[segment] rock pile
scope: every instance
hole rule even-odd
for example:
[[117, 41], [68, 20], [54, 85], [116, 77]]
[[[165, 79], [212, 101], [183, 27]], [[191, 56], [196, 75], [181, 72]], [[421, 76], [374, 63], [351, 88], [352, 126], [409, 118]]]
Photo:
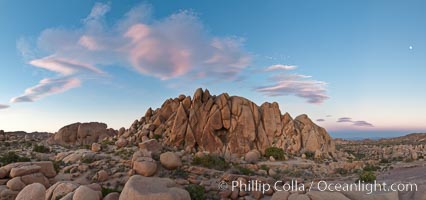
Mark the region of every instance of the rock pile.
[[[56, 172], [53, 165], [51, 161], [43, 161], [39, 162], [22, 162], [14, 163], [4, 166], [0, 168], [0, 182], [5, 182], [0, 184], [0, 199], [14, 199], [18, 194], [22, 190], [28, 186], [35, 183], [41, 184], [44, 188], [48, 188], [54, 180], [55, 175], [56, 177]], [[6, 186], [3, 184], [6, 183]]]
[[335, 151], [334, 142], [324, 128], [319, 127], [310, 120], [307, 115], [300, 115], [294, 119], [287, 113], [282, 115], [277, 103], [264, 103], [260, 106], [242, 97], [236, 96], [230, 96], [226, 93], [216, 96], [210, 94], [208, 90], [197, 89], [193, 97], [181, 95], [177, 98], [166, 100], [159, 109], [154, 110], [150, 108], [140, 120], [136, 120], [128, 130], [121, 129], [118, 133], [120, 137], [119, 141], [124, 139], [130, 143], [141, 142], [149, 138], [162, 138], [163, 145], [180, 149], [184, 149], [188, 152], [207, 151], [214, 153], [242, 155], [254, 149], [258, 150], [263, 154], [266, 148], [273, 146], [281, 148], [290, 153], [299, 153], [305, 151], [318, 152], [327, 157]]

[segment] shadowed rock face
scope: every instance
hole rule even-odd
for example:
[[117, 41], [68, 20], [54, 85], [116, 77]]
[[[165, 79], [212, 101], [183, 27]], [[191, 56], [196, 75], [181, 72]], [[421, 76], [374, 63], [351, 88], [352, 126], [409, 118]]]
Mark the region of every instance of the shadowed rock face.
[[103, 123], [93, 122], [88, 123], [76, 123], [68, 125], [62, 128], [54, 135], [47, 141], [51, 144], [59, 144], [64, 145], [71, 144], [86, 145], [94, 143], [99, 141], [106, 137], [113, 136], [116, 132], [112, 129], [107, 129], [107, 125]]
[[264, 103], [260, 106], [242, 97], [230, 96], [226, 93], [216, 96], [211, 95], [208, 90], [203, 91], [200, 87], [192, 97], [181, 95], [177, 98], [166, 100], [160, 108], [153, 111], [150, 107], [142, 119], [133, 123], [129, 130], [129, 135], [137, 135], [147, 129], [155, 134], [163, 135], [165, 145], [177, 147], [189, 151], [206, 151], [220, 153], [243, 154], [253, 149], [257, 149], [264, 154], [266, 148], [273, 146], [279, 147], [291, 153], [297, 153], [303, 151], [319, 151], [325, 155], [335, 152], [335, 145], [331, 138], [324, 128], [319, 127], [310, 120], [307, 115], [301, 115], [294, 119], [287, 113], [282, 115], [277, 103]]

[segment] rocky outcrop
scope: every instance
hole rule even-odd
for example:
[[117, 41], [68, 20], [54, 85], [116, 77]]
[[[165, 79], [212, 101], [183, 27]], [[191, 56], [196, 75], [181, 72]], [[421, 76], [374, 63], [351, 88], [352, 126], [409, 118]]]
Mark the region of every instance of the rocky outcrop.
[[332, 154], [335, 150], [334, 142], [324, 128], [319, 127], [310, 120], [307, 115], [301, 115], [294, 119], [287, 113], [282, 115], [277, 103], [264, 103], [260, 106], [247, 99], [237, 96], [230, 96], [226, 93], [216, 96], [210, 94], [208, 90], [197, 89], [193, 97], [182, 95], [174, 99], [167, 99], [159, 109], [154, 110], [150, 108], [140, 120], [136, 120], [128, 130], [122, 132], [121, 137], [126, 137], [133, 141], [140, 142], [145, 136], [161, 138], [165, 145], [188, 151], [206, 151], [224, 154], [237, 154], [242, 155], [254, 149], [258, 150], [263, 154], [266, 148], [273, 146], [281, 148], [290, 153], [298, 153], [302, 151], [319, 151], [326, 156]]
[[47, 141], [51, 144], [70, 145], [90, 145], [93, 143], [98, 142], [107, 137], [114, 136], [116, 133], [116, 131], [112, 129], [107, 129], [107, 125], [103, 123], [93, 122], [88, 123], [76, 123], [68, 125], [62, 128]]

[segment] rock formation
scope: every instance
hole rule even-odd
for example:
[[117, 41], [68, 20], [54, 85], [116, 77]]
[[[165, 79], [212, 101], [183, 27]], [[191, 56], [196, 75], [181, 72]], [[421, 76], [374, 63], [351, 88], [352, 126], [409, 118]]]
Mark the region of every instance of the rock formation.
[[127, 131], [120, 130], [119, 135], [126, 138], [130, 141], [141, 141], [144, 136], [163, 138], [164, 145], [195, 152], [200, 151], [206, 151], [224, 154], [235, 154], [242, 155], [254, 149], [258, 150], [263, 154], [266, 148], [273, 146], [282, 148], [289, 153], [297, 153], [305, 151], [319, 151], [325, 156], [332, 154], [335, 150], [334, 142], [324, 128], [319, 127], [310, 120], [307, 115], [300, 115], [294, 119], [287, 113], [282, 115], [277, 103], [264, 103], [260, 106], [247, 99], [237, 96], [229, 96], [226, 92], [218, 96], [211, 95], [207, 89], [204, 92], [201, 88], [196, 90], [193, 97], [181, 95], [177, 98], [166, 100], [160, 108], [155, 110], [148, 109], [144, 117], [135, 121]]
[[76, 123], [68, 125], [62, 128], [47, 141], [51, 144], [72, 145], [90, 145], [103, 139], [107, 137], [114, 136], [116, 131], [112, 129], [107, 129], [107, 125], [103, 123], [93, 122], [88, 123]]

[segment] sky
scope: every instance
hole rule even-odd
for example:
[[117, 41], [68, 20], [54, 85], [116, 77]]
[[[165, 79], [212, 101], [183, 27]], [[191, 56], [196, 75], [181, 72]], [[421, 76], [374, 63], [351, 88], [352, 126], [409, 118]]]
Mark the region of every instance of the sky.
[[0, 2], [0, 129], [7, 131], [46, 131], [53, 132], [70, 123], [96, 121], [107, 123], [111, 128], [129, 127], [134, 120], [140, 118], [149, 107], [157, 108], [167, 99], [183, 94], [192, 95], [197, 87], [208, 88], [212, 94], [226, 93], [248, 98], [259, 105], [263, 102], [278, 102], [282, 113], [288, 112], [294, 117], [305, 113], [317, 124], [326, 128], [333, 137], [353, 138], [360, 137], [387, 137], [426, 131], [426, 26], [426, 1], [419, 0], [397, 1], [393, 0], [359, 1], [315, 0], [292, 1], [256, 1], [252, 0], [240, 1], [215, 0], [157, 1], [97, 1], [87, 0], [65, 1], [46, 0], [42, 3], [38, 1], [5, 0]]

